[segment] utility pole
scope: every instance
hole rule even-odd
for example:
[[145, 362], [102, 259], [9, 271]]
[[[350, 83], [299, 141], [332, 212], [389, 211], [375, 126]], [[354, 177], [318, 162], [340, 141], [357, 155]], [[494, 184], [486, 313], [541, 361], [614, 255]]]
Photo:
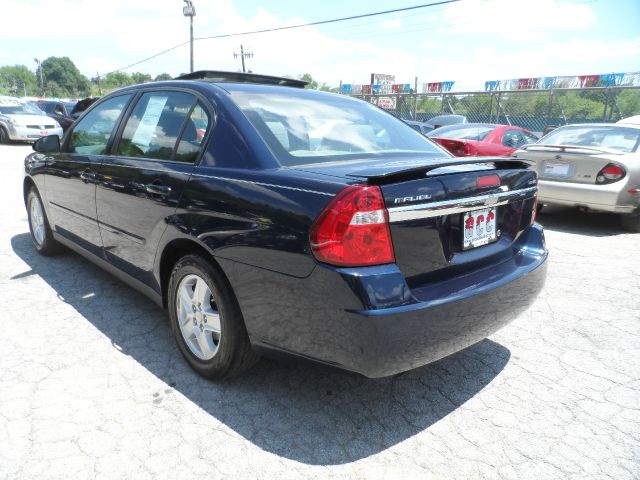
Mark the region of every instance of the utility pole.
[[239, 57], [241, 58], [242, 68], [242, 73], [246, 72], [245, 65], [245, 58], [250, 58], [254, 57], [252, 52], [245, 53], [243, 47], [243, 45], [240, 45], [240, 54], [238, 54], [234, 52], [233, 54], [234, 58], [238, 58]]
[[35, 58], [34, 59], [35, 62], [38, 66], [40, 81], [40, 96], [43, 97], [44, 95], [44, 86], [43, 73], [41, 63], [39, 59]]
[[99, 72], [96, 72], [97, 76], [96, 75], [96, 80], [98, 88], [98, 92], [100, 96], [102, 96], [102, 92], [100, 80], [100, 76]]
[[183, 15], [190, 18], [190, 72], [194, 72], [194, 47], [193, 24], [193, 18], [196, 14], [194, 5], [192, 0], [182, 0], [185, 2], [186, 6], [183, 7]]

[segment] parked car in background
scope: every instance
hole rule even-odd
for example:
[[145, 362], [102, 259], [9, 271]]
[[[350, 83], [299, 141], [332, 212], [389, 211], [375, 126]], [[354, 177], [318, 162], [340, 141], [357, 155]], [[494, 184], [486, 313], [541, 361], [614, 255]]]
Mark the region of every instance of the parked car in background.
[[415, 130], [425, 135], [434, 128], [431, 127], [431, 126], [423, 122], [408, 120], [403, 120], [405, 123]]
[[77, 102], [68, 102], [48, 100], [41, 100], [37, 102], [39, 108], [43, 110], [46, 114], [57, 121], [62, 127], [64, 132], [68, 129], [75, 119], [70, 115]]
[[456, 156], [477, 156], [488, 155], [509, 156], [518, 148], [526, 144], [538, 141], [538, 137], [527, 130], [515, 126], [478, 123], [467, 123], [438, 128], [428, 133], [430, 138], [441, 145]]
[[640, 125], [629, 123], [615, 124], [584, 124], [563, 126], [558, 128], [535, 144], [526, 146], [516, 152], [513, 157], [533, 161], [539, 178], [538, 201], [543, 204], [570, 206], [588, 210], [622, 214], [621, 218], [624, 226], [632, 231], [640, 232]]
[[51, 255], [61, 243], [92, 260], [167, 308], [176, 341], [187, 362], [201, 375], [217, 378], [235, 374], [250, 366], [258, 352], [289, 353], [373, 377], [388, 376], [434, 361], [483, 339], [513, 319], [534, 301], [545, 280], [547, 255], [542, 228], [535, 222], [536, 176], [527, 163], [502, 158], [456, 159], [395, 117], [362, 100], [303, 88], [302, 80], [237, 73], [195, 72], [173, 81], [125, 87], [100, 99], [76, 121], [61, 143], [56, 135], [39, 141], [25, 161], [24, 195], [33, 244], [38, 252]]
[[72, 110], [70, 114], [71, 117], [74, 121], [87, 109], [101, 97], [87, 97], [87, 98], [79, 100], [75, 105]]
[[629, 117], [620, 120], [616, 123], [621, 124], [631, 124], [640, 125], [640, 115], [637, 115]]
[[445, 115], [439, 115], [434, 117], [430, 119], [425, 122], [432, 130], [438, 128], [445, 126], [459, 124], [464, 124], [468, 123], [467, 117], [463, 115], [451, 114]]
[[38, 108], [27, 103], [23, 103], [18, 99], [14, 97], [4, 96], [0, 96], [0, 144], [8, 143], [11, 141], [28, 141], [32, 142], [44, 136], [53, 135], [57, 135], [62, 136], [63, 131], [57, 121], [45, 115], [43, 111]]

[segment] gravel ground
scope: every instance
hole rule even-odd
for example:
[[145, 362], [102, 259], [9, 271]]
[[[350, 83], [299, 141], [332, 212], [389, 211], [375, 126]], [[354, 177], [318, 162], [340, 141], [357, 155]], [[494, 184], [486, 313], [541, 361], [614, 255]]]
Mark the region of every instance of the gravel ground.
[[548, 283], [534, 306], [492, 337], [434, 364], [392, 378], [371, 380], [306, 364], [264, 361], [242, 378], [218, 383], [202, 380], [187, 367], [174, 344], [165, 313], [140, 295], [72, 252], [51, 259], [38, 256], [31, 245], [21, 189], [22, 162], [29, 146], [0, 146], [0, 396], [0, 479], [137, 479], [261, 478], [296, 479], [339, 478], [349, 479], [444, 478], [539, 479], [640, 478], [640, 236], [623, 232], [612, 217], [555, 209], [541, 215], [550, 251]]

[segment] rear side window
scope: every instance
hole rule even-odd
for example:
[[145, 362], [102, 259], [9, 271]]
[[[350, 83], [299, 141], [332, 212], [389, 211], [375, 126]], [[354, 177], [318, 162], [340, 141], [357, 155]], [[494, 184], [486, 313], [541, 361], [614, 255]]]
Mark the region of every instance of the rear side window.
[[192, 111], [187, 122], [176, 151], [174, 160], [187, 163], [194, 163], [197, 159], [200, 148], [210, 124], [211, 124], [211, 118], [205, 109], [199, 101]]
[[[192, 161], [197, 155], [199, 147], [197, 131], [192, 110], [196, 102], [195, 97], [189, 93], [161, 91], [163, 92], [147, 92], [141, 96], [127, 121], [117, 149], [117, 154], [122, 156], [147, 158], [161, 160], [173, 160], [178, 140], [181, 136], [185, 140], [180, 142], [180, 152], [175, 159], [185, 161]], [[193, 153], [195, 147], [195, 157]]]
[[132, 95], [128, 94], [111, 98], [101, 103], [88, 113], [75, 127], [72, 132], [67, 148], [68, 153], [88, 154], [101, 155], [106, 153], [107, 145], [117, 121]]

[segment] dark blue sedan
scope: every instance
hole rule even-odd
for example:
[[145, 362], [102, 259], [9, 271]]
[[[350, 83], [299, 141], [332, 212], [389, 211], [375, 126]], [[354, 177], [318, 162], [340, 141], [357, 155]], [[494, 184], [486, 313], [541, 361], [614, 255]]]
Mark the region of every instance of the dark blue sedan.
[[259, 354], [287, 353], [374, 377], [387, 376], [432, 362], [481, 340], [515, 318], [534, 301], [544, 282], [547, 253], [542, 228], [535, 222], [537, 178], [526, 162], [502, 158], [456, 158], [399, 120], [362, 100], [300, 88], [304, 82], [260, 75], [197, 72], [173, 81], [148, 83], [114, 91], [90, 107], [60, 140], [56, 135], [39, 140], [25, 162], [24, 193], [33, 245], [44, 256], [67, 247], [93, 261], [166, 308], [178, 345], [189, 364], [203, 376], [218, 378], [240, 373], [254, 363]]

